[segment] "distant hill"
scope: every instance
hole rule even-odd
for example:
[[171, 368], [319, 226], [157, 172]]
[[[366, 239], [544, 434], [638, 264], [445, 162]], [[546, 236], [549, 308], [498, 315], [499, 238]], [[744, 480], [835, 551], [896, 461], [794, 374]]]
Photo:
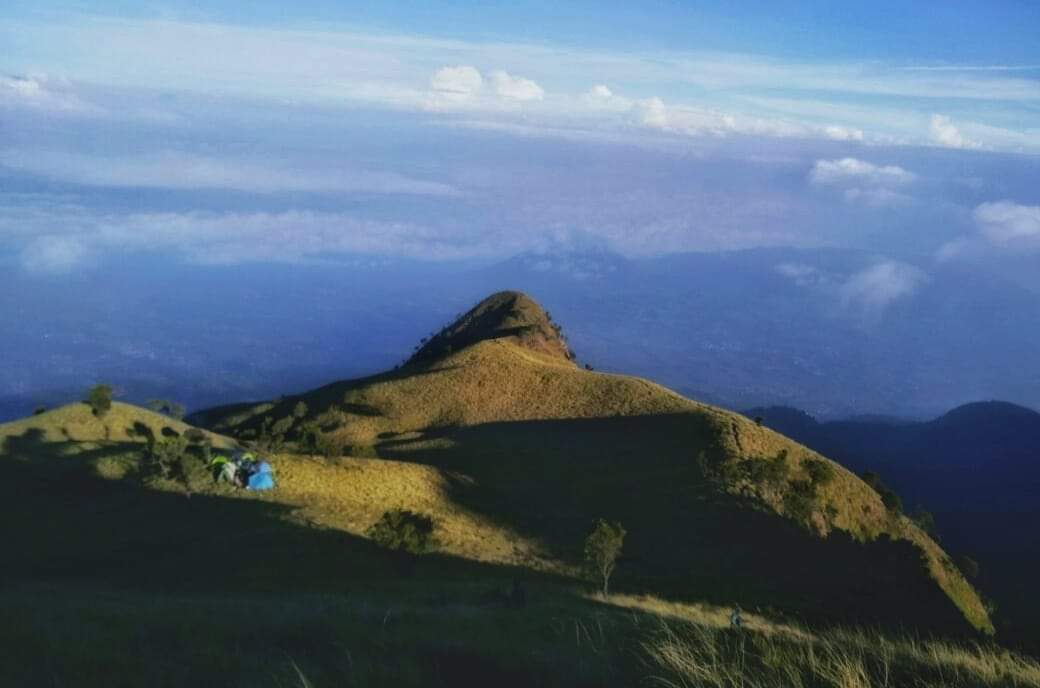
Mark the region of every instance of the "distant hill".
[[1032, 525], [1040, 522], [1040, 413], [1014, 404], [993, 401], [966, 404], [928, 422], [851, 420], [820, 423], [799, 410], [783, 407], [747, 409], [748, 416], [762, 418], [765, 425], [832, 457], [858, 472], [875, 471], [902, 496], [909, 510], [923, 507], [934, 514], [941, 541], [955, 552], [970, 555], [981, 563], [983, 588], [1000, 601], [1003, 615], [1040, 631], [1040, 605], [1033, 604], [1032, 583], [1040, 574], [1040, 531]]
[[[322, 447], [323, 451], [424, 464], [444, 472], [455, 502], [493, 522], [506, 525], [525, 540], [540, 543], [547, 557], [568, 565], [590, 521], [601, 516], [622, 521], [629, 530], [623, 584], [685, 596], [776, 607], [811, 619], [870, 619], [881, 623], [949, 626], [962, 616], [978, 628], [989, 629], [988, 616], [976, 594], [944, 552], [908, 519], [888, 510], [874, 490], [840, 466], [739, 415], [690, 400], [645, 379], [580, 370], [570, 359], [560, 333], [537, 303], [521, 293], [503, 292], [489, 297], [421, 345], [407, 365], [380, 375], [342, 382], [260, 404], [213, 408], [189, 419], [242, 441], [265, 441], [280, 422], [287, 440]], [[516, 565], [526, 557], [520, 550], [503, 561]], [[293, 419], [297, 408], [306, 409], [305, 416]]]

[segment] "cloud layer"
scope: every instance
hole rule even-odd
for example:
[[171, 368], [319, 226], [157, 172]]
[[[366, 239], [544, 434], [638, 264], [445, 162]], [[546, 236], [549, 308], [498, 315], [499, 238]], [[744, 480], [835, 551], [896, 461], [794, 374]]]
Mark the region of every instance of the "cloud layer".
[[[448, 113], [460, 102], [504, 122], [521, 118], [527, 126], [549, 130], [560, 126], [601, 129], [627, 124], [687, 136], [769, 136], [1040, 152], [1040, 134], [1031, 112], [1040, 101], [1040, 82], [1027, 70], [925, 70], [880, 62], [799, 62], [741, 54], [685, 52], [613, 52], [529, 44], [452, 41], [420, 36], [257, 27], [170, 21], [95, 18], [81, 23], [0, 21], [0, 43], [17, 47], [0, 65], [12, 71], [39, 64], [76, 82], [127, 89], [162, 89], [224, 97], [262, 98], [331, 106], [351, 103], [398, 109], [438, 110]], [[56, 91], [34, 78], [10, 77], [0, 84], [0, 102], [58, 109], [99, 107], [88, 99], [62, 88], [61, 98], [41, 95]], [[933, 113], [931, 119], [920, 115], [922, 99]], [[60, 59], [43, 47], [61, 45]]]
[[917, 175], [901, 167], [893, 165], [877, 165], [854, 158], [849, 157], [835, 160], [817, 160], [809, 174], [810, 183], [817, 186], [840, 189], [845, 201], [879, 207], [892, 207], [908, 204], [912, 199], [908, 194], [895, 190], [913, 183], [917, 179]]
[[443, 196], [457, 195], [458, 191], [448, 184], [410, 178], [394, 172], [358, 170], [343, 166], [338, 169], [324, 169], [279, 167], [277, 162], [262, 163], [173, 152], [148, 153], [135, 155], [99, 156], [65, 152], [15, 149], [0, 151], [0, 166], [22, 172], [85, 186], [174, 189], [220, 189], [262, 193], [279, 192], [314, 192], [408, 194]]

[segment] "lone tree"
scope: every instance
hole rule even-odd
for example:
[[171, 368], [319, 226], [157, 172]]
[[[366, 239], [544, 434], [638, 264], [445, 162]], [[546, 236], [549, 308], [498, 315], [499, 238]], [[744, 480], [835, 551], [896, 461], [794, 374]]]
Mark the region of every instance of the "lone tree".
[[584, 546], [584, 558], [587, 569], [591, 577], [596, 581], [602, 583], [602, 594], [605, 599], [609, 593], [609, 580], [616, 566], [617, 560], [621, 552], [626, 531], [619, 523], [610, 523], [600, 518], [586, 538]]
[[101, 418], [111, 409], [112, 401], [112, 390], [111, 386], [104, 384], [98, 384], [89, 389], [85, 402], [91, 407], [93, 414], [97, 417]]

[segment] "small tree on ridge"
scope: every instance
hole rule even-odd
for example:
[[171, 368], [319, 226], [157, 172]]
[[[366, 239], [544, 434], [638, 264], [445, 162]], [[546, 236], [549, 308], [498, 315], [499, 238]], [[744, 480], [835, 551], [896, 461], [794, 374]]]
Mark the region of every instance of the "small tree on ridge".
[[584, 546], [584, 555], [585, 563], [590, 575], [602, 585], [601, 592], [605, 599], [609, 594], [609, 580], [616, 566], [617, 560], [621, 552], [626, 531], [619, 523], [610, 523], [600, 518], [586, 538]]

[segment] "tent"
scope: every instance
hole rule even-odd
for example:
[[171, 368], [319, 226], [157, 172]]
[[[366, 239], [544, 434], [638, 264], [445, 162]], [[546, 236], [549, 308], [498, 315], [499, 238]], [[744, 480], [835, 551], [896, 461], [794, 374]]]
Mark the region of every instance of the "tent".
[[226, 482], [239, 487], [252, 490], [268, 490], [274, 488], [275, 484], [272, 467], [267, 461], [257, 460], [252, 453], [236, 453], [232, 457], [218, 456], [213, 458], [210, 465], [214, 481], [219, 482]]
[[255, 470], [248, 476], [246, 488], [253, 490], [266, 490], [274, 488], [275, 484], [271, 467], [267, 462], [262, 461], [255, 465]]

